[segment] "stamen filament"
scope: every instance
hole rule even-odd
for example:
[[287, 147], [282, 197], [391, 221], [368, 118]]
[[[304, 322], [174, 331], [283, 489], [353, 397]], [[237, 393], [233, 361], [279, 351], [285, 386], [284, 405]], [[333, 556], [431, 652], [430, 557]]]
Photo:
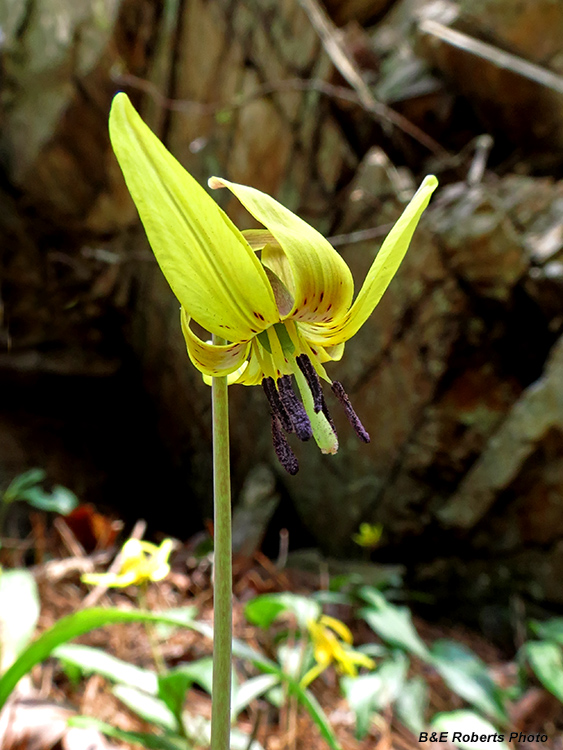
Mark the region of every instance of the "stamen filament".
[[284, 375], [277, 380], [277, 386], [280, 398], [283, 405], [289, 415], [298, 438], [303, 441], [307, 441], [312, 437], [313, 433], [309, 418], [303, 405], [299, 400], [293, 390], [290, 376]]
[[321, 385], [319, 378], [309, 358], [305, 353], [296, 357], [296, 363], [306, 379], [310, 389], [313, 400], [314, 408], [314, 412], [317, 414], [322, 411], [323, 405], [323, 397]]
[[334, 381], [331, 386], [333, 392], [343, 406], [347, 417], [359, 438], [366, 443], [370, 443], [370, 437], [368, 432], [366, 431], [354, 410], [341, 382]]
[[282, 402], [274, 381], [270, 376], [262, 380], [262, 386], [269, 403], [272, 415], [278, 419], [282, 427], [287, 433], [291, 433], [295, 431], [290, 417]]

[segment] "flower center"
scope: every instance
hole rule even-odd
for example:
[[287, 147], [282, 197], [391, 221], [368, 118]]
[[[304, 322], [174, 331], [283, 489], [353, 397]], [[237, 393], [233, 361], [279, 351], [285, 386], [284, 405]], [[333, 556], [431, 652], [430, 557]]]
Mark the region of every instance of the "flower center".
[[[303, 340], [295, 323], [289, 322], [276, 324], [257, 335], [256, 354], [263, 366], [264, 377], [262, 383], [270, 408], [272, 423], [272, 433], [274, 449], [281, 464], [292, 475], [298, 472], [298, 461], [286, 438], [286, 434], [294, 433], [302, 442], [314, 437], [323, 453], [336, 453], [338, 446], [337, 433], [325, 401], [317, 369], [304, 349], [312, 350]], [[330, 384], [333, 392], [343, 406], [348, 419], [362, 442], [369, 442], [369, 436], [355, 412], [341, 383], [335, 381]], [[293, 387], [291, 375], [295, 377], [302, 400], [298, 398]]]

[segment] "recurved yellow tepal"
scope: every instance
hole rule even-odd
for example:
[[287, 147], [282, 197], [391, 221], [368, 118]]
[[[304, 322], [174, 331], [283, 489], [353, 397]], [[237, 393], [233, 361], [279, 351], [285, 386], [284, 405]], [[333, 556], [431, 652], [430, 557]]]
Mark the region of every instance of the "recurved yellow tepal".
[[[338, 447], [337, 435], [322, 393], [320, 379], [328, 382], [361, 440], [369, 442], [369, 436], [352, 407], [342, 385], [327, 375], [324, 364], [342, 357], [346, 341], [355, 335], [371, 314], [400, 265], [421, 215], [438, 183], [433, 175], [426, 178], [384, 241], [355, 299], [352, 275], [345, 261], [319, 232], [268, 195], [256, 189], [213, 176], [209, 181], [210, 188], [227, 187], [265, 229], [239, 231], [218, 205], [169, 152], [138, 115], [124, 92], [115, 96], [110, 115], [110, 139], [157, 260], [181, 306], [181, 323], [190, 359], [206, 378], [227, 376], [229, 384], [262, 385], [269, 401], [275, 450], [283, 466], [294, 475], [299, 466], [283, 432], [294, 433], [303, 441], [313, 436], [323, 453], [335, 453]], [[227, 343], [217, 344], [200, 339], [190, 326], [192, 320]], [[302, 400], [293, 392], [292, 379], [294, 375]]]

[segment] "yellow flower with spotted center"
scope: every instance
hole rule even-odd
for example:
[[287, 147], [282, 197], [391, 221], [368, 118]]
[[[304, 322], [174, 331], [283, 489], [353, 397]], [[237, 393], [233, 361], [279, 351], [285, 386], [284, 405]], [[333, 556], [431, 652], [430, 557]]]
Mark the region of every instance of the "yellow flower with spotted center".
[[84, 583], [92, 585], [104, 585], [108, 587], [125, 587], [136, 584], [144, 584], [150, 581], [158, 581], [164, 579], [170, 571], [168, 559], [173, 547], [172, 539], [166, 539], [158, 546], [146, 541], [131, 538], [125, 542], [120, 554], [120, 570], [116, 573], [94, 574], [84, 574], [81, 579]]
[[[228, 383], [263, 384], [270, 406], [274, 444], [279, 460], [292, 475], [299, 467], [283, 431], [307, 441], [313, 435], [323, 453], [336, 453], [339, 442], [325, 403], [319, 378], [328, 382], [361, 440], [369, 442], [369, 436], [355, 413], [341, 384], [330, 380], [323, 364], [342, 358], [345, 342], [355, 335], [373, 311], [401, 263], [421, 215], [438, 183], [434, 176], [427, 177], [383, 243], [354, 302], [353, 276], [344, 260], [321, 234], [271, 197], [253, 188], [215, 177], [208, 180], [211, 188], [227, 187], [265, 229], [240, 232], [204, 189], [189, 175], [139, 117], [124, 92], [114, 98], [110, 115], [110, 139], [158, 262], [181, 305], [181, 322], [189, 357], [206, 378], [228, 376]], [[201, 340], [191, 328], [192, 320], [227, 343], [213, 343]], [[295, 377], [303, 402], [294, 393], [291, 376]]]
[[316, 664], [305, 674], [300, 683], [303, 687], [307, 686], [332, 664], [334, 663], [338, 671], [349, 676], [357, 676], [358, 667], [362, 666], [372, 670], [375, 666], [375, 662], [365, 654], [352, 648], [353, 638], [349, 629], [341, 620], [322, 614], [318, 621], [308, 621], [307, 626], [313, 647], [313, 653]]

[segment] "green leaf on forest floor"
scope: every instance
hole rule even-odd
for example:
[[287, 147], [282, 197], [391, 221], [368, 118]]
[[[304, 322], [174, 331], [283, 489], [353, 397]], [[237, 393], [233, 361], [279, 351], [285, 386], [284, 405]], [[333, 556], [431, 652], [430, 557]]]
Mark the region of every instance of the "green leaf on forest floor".
[[503, 724], [509, 721], [504, 705], [505, 701], [503, 692], [492, 679], [487, 665], [478, 658], [471, 650], [462, 644], [447, 640], [436, 640], [431, 647], [432, 663], [447, 684], [449, 688], [480, 711]]
[[184, 707], [187, 692], [193, 683], [191, 676], [185, 670], [179, 669], [174, 669], [158, 675], [158, 696], [172, 713], [179, 721]]
[[559, 644], [552, 641], [532, 641], [524, 644], [524, 652], [534, 672], [544, 687], [563, 703], [563, 652]]
[[405, 683], [395, 703], [396, 712], [399, 719], [413, 734], [417, 735], [424, 730], [426, 723], [425, 717], [428, 704], [428, 695], [429, 691], [428, 686], [423, 678], [419, 676], [416, 676]]
[[350, 706], [356, 717], [356, 736], [359, 740], [365, 737], [369, 729], [372, 715], [384, 709], [395, 702], [403, 689], [409, 664], [408, 659], [402, 651], [396, 651], [392, 658], [380, 665], [377, 671], [355, 677], [348, 676], [341, 678], [341, 686]]
[[538, 638], [556, 642], [563, 645], [563, 618], [553, 618], [545, 622], [533, 621], [530, 622], [530, 627], [534, 633]]
[[398, 607], [388, 602], [382, 593], [375, 588], [366, 586], [359, 590], [359, 595], [367, 602], [367, 606], [361, 609], [359, 614], [378, 635], [386, 643], [404, 650], [416, 656], [425, 661], [430, 661], [430, 653], [414, 627], [410, 610], [406, 607]]
[[40, 609], [39, 597], [36, 583], [32, 574], [26, 570], [18, 569], [4, 571], [0, 570], [0, 669], [5, 668], [12, 663], [27, 645], [33, 634], [38, 620]]
[[[436, 732], [446, 732], [450, 743], [464, 750], [490, 750], [492, 745], [489, 739], [492, 735], [497, 737], [502, 736], [491, 723], [478, 714], [468, 710], [460, 710], [451, 712], [435, 714], [431, 722], [431, 729]], [[506, 742], [495, 742], [494, 747], [499, 750], [509, 750]]]
[[13, 480], [2, 495], [2, 502], [7, 505], [16, 501], [24, 501], [37, 509], [50, 512], [55, 512], [65, 516], [78, 506], [78, 499], [72, 491], [60, 485], [55, 485], [51, 491], [44, 490], [40, 485], [46, 478], [46, 473], [43, 469], [33, 468], [19, 475]]
[[191, 745], [184, 739], [177, 737], [169, 737], [162, 735], [157, 735], [150, 733], [126, 731], [115, 727], [92, 717], [80, 716], [69, 718], [69, 726], [87, 729], [93, 728], [107, 736], [129, 744], [133, 746], [140, 745], [151, 750], [191, 750]]
[[[59, 620], [53, 627], [46, 631], [25, 649], [0, 679], [0, 709], [4, 704], [16, 685], [36, 664], [40, 663], [50, 656], [55, 648], [94, 629], [115, 623], [138, 622], [164, 623], [170, 625], [181, 625], [212, 639], [213, 631], [210, 626], [188, 619], [185, 612], [177, 612], [173, 610], [157, 613], [142, 611], [126, 611], [113, 608], [94, 608], [80, 611]], [[284, 672], [277, 664], [243, 642], [233, 639], [233, 655], [238, 658], [247, 660], [264, 673], [274, 675], [287, 684], [289, 694], [295, 695], [300, 703], [308, 711], [331, 750], [340, 750], [340, 746], [322, 709], [312, 694]]]
[[157, 694], [157, 675], [152, 671], [124, 661], [102, 650], [81, 644], [70, 644], [66, 643], [59, 646], [53, 650], [52, 655], [63, 662], [63, 666], [69, 665], [79, 669], [83, 675], [98, 674], [113, 682], [120, 683], [137, 688], [151, 694]]
[[276, 594], [266, 594], [258, 596], [248, 602], [245, 608], [245, 617], [252, 623], [266, 629], [271, 625], [282, 612], [290, 612], [295, 616], [300, 627], [305, 628], [308, 620], [315, 620], [319, 617], [321, 609], [319, 603], [307, 597], [289, 592], [283, 592]]

